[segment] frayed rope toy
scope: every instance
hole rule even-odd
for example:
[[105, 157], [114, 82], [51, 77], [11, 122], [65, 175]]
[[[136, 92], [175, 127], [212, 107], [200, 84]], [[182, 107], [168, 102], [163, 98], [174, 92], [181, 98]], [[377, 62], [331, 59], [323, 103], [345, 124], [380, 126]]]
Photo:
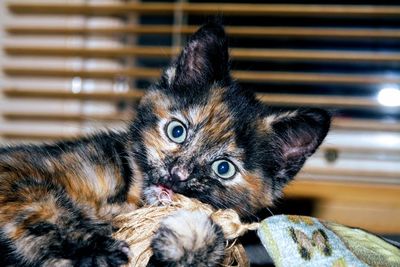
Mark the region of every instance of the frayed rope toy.
[[135, 211], [117, 216], [114, 221], [120, 228], [114, 235], [115, 238], [126, 241], [129, 244], [131, 252], [131, 258], [128, 266], [146, 266], [152, 254], [150, 243], [159, 226], [161, 221], [166, 217], [180, 210], [197, 211], [206, 213], [217, 224], [221, 226], [227, 243], [225, 250], [225, 257], [222, 266], [230, 267], [237, 266], [249, 266], [249, 262], [247, 256], [243, 247], [236, 239], [250, 230], [255, 230], [259, 227], [258, 223], [245, 224], [241, 222], [237, 213], [233, 209], [217, 210], [213, 209], [210, 205], [203, 203], [195, 199], [188, 198], [181, 195], [175, 194], [173, 199], [165, 198], [160, 199], [163, 205], [159, 206], [146, 206]]

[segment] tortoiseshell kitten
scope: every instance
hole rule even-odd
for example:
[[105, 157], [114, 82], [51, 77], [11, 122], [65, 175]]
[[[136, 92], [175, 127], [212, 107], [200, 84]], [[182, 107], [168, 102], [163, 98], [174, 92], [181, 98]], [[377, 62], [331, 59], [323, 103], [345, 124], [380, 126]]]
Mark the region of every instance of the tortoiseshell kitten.
[[[178, 193], [195, 198], [219, 208], [232, 208], [239, 212], [243, 218], [252, 218], [254, 213], [271, 204], [281, 193], [282, 187], [294, 177], [306, 160], [317, 148], [327, 134], [330, 124], [330, 115], [321, 109], [305, 109], [276, 113], [257, 100], [253, 93], [243, 90], [230, 78], [227, 42], [223, 27], [212, 21], [198, 30], [172, 65], [166, 69], [159, 82], [150, 88], [140, 103], [136, 117], [126, 131], [102, 133], [81, 139], [46, 145], [7, 147], [0, 149], [0, 240], [3, 247], [2, 258], [6, 257], [9, 264], [16, 266], [120, 266], [128, 261], [129, 249], [125, 242], [113, 239], [111, 235], [113, 230], [112, 219], [117, 214], [138, 208], [145, 203], [157, 204], [160, 193], [172, 195]], [[166, 219], [152, 241], [154, 255], [148, 265], [161, 266], [217, 266], [223, 258], [224, 238], [220, 228], [202, 213], [180, 212]]]

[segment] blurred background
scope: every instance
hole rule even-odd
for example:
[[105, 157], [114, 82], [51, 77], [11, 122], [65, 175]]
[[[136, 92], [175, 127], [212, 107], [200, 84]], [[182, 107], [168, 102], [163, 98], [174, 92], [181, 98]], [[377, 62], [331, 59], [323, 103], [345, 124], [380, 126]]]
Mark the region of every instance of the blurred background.
[[400, 233], [400, 1], [313, 0], [271, 1], [216, 1], [209, 3], [197, 0], [162, 1], [84, 0], [56, 0], [38, 1], [0, 1], [0, 58], [1, 62], [0, 83], [0, 144], [57, 140], [83, 135], [104, 128], [120, 128], [135, 113], [135, 107], [149, 84], [159, 76], [160, 68], [166, 66], [193, 31], [211, 15], [222, 15], [230, 40], [233, 75], [244, 87], [254, 90], [265, 103], [280, 108], [294, 108], [302, 106], [317, 106], [329, 109], [335, 114], [332, 130], [319, 151], [308, 162], [295, 181], [286, 189], [286, 198], [278, 203], [273, 213], [290, 213], [311, 215], [398, 238]]

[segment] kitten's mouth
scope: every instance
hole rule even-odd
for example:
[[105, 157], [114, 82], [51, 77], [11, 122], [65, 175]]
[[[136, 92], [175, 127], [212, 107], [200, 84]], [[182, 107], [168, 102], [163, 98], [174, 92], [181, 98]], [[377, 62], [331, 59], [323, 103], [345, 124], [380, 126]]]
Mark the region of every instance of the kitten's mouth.
[[164, 204], [168, 204], [172, 202], [172, 198], [174, 193], [173, 192], [171, 189], [165, 186], [161, 185], [156, 185], [156, 186], [158, 189], [158, 196], [157, 196], [160, 203]]
[[149, 205], [166, 205], [170, 204], [173, 200], [174, 196], [174, 193], [171, 188], [161, 184], [154, 184], [150, 186], [149, 186], [147, 190], [145, 192], [145, 196]]

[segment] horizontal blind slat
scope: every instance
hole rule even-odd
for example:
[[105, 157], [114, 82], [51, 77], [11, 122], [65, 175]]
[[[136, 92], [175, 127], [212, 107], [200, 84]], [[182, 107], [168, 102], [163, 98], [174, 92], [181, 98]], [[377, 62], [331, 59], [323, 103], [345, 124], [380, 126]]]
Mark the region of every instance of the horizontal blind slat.
[[326, 5], [304, 4], [236, 4], [232, 3], [228, 4], [214, 3], [130, 3], [122, 4], [116, 3], [111, 4], [97, 3], [98, 4], [60, 3], [47, 2], [37, 3], [10, 2], [8, 5], [11, 11], [16, 13], [33, 14], [72, 14], [95, 15], [123, 15], [131, 13], [146, 14], [156, 14], [158, 15], [171, 14], [177, 10], [189, 14], [197, 14], [201, 15], [208, 14], [218, 14], [242, 16], [289, 15], [302, 16], [364, 16], [387, 17], [400, 15], [400, 7], [396, 6], [381, 6], [359, 5]]
[[106, 91], [85, 92], [83, 91], [77, 92], [67, 91], [63, 88], [56, 88], [44, 90], [39, 90], [35, 88], [16, 88], [8, 87], [1, 90], [6, 96], [11, 97], [46, 98], [78, 99], [79, 100], [101, 100], [108, 101], [131, 100], [136, 100], [143, 96], [144, 93], [143, 90], [137, 89], [132, 89], [126, 92]]
[[333, 167], [319, 167], [311, 166], [313, 167], [304, 166], [302, 169], [301, 174], [305, 174], [305, 173], [309, 174], [326, 175], [351, 176], [355, 177], [359, 176], [360, 177], [368, 177], [393, 178], [400, 178], [400, 172], [390, 171], [365, 170], [361, 170], [357, 169], [358, 170], [341, 169]]
[[338, 96], [307, 95], [291, 94], [282, 94], [260, 93], [258, 96], [260, 100], [270, 105], [281, 106], [314, 106], [321, 107], [362, 108], [376, 108], [381, 109], [382, 107], [375, 99], [369, 98], [360, 97]]
[[[400, 83], [400, 77], [395, 76], [375, 75], [353, 74], [314, 73], [287, 72], [269, 71], [241, 71], [237, 70], [232, 72], [233, 77], [243, 82], [249, 82], [258, 83], [267, 82], [290, 83], [321, 84], [333, 84], [352, 85], [357, 84], [361, 85], [382, 84], [395, 84]], [[6, 74], [12, 76], [47, 76], [92, 78], [111, 79], [115, 79], [121, 77], [129, 77], [149, 79], [157, 79], [161, 73], [161, 70], [153, 68], [139, 68], [107, 69], [77, 70], [62, 68], [42, 68], [20, 67], [15, 67], [5, 66], [3, 69]]]
[[41, 98], [60, 98], [67, 99], [90, 100], [97, 100], [112, 101], [124, 99], [127, 100], [136, 100], [142, 97], [144, 93], [144, 91], [140, 89], [132, 89], [128, 91], [124, 92], [112, 91], [101, 91], [87, 92], [83, 91], [77, 92], [68, 91], [63, 88], [55, 88], [43, 90], [34, 89], [30, 88], [19, 88], [7, 87], [2, 90], [4, 94], [8, 97], [18, 97]]
[[[289, 49], [255, 49], [233, 48], [229, 51], [234, 59], [247, 60], [295, 60], [310, 61], [339, 61], [352, 62], [356, 61], [367, 62], [396, 62], [400, 61], [400, 53], [394, 52], [370, 52], [348, 51], [336, 51]], [[178, 54], [181, 49], [164, 46], [155, 47], [147, 46], [111, 47], [98, 48], [94, 47], [90, 48], [86, 47], [65, 47], [43, 46], [14, 46], [9, 45], [4, 47], [5, 51], [11, 55], [17, 55], [42, 56], [95, 57], [106, 58], [134, 56], [140, 58], [168, 58]]]
[[40, 123], [44, 121], [63, 121], [84, 122], [97, 121], [101, 122], [110, 121], [118, 121], [122, 122], [132, 120], [132, 115], [126, 112], [115, 113], [106, 115], [104, 114], [100, 115], [90, 114], [84, 115], [86, 114], [68, 114], [67, 112], [58, 114], [54, 113], [50, 114], [51, 113], [33, 114], [30, 112], [12, 112], [5, 111], [3, 114], [4, 118], [8, 120], [19, 121], [23, 120], [36, 121]]
[[[229, 36], [254, 37], [292, 37], [315, 38], [344, 38], [348, 39], [363, 38], [381, 38], [396, 39], [400, 38], [400, 30], [380, 28], [380, 29], [367, 28], [363, 29], [351, 28], [330, 28], [308, 27], [271, 27], [249, 26], [227, 26], [226, 31]], [[20, 35], [25, 34], [30, 35], [34, 34], [45, 35], [80, 35], [84, 34], [103, 35], [128, 34], [138, 34], [142, 35], [153, 34], [164, 34], [169, 35], [175, 32], [182, 34], [191, 34], [198, 28], [195, 26], [182, 26], [178, 29], [167, 25], [133, 25], [104, 27], [98, 26], [88, 27], [82, 26], [78, 27], [70, 26], [66, 27], [17, 25], [10, 25], [6, 27], [6, 31], [11, 34], [16, 34]]]
[[333, 127], [336, 128], [341, 129], [362, 130], [383, 131], [387, 131], [400, 132], [400, 123], [392, 122], [383, 122], [378, 120], [366, 119], [351, 119], [335, 118], [332, 123]]

